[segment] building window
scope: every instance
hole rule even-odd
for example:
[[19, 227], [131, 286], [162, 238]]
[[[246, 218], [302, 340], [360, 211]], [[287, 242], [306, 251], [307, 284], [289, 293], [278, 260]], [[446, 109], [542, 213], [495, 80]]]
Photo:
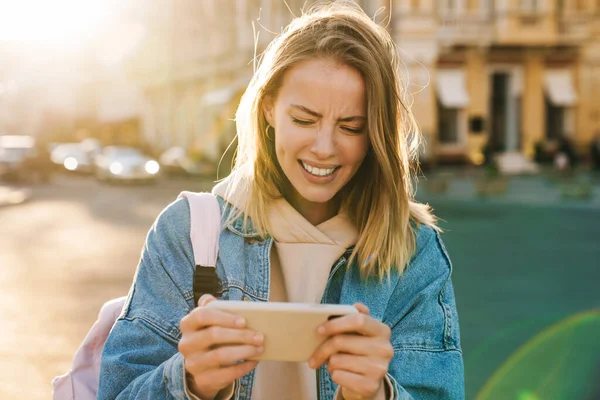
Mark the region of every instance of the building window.
[[510, 108], [510, 75], [507, 73], [493, 73], [490, 84], [491, 88], [491, 100], [489, 104], [490, 110], [489, 114], [491, 120], [489, 145], [493, 152], [505, 151], [507, 139], [510, 135], [510, 126], [513, 122], [509, 112]]
[[467, 8], [469, 12], [474, 12], [478, 10], [480, 6], [480, 1], [478, 0], [468, 0], [466, 1], [467, 5]]
[[438, 135], [439, 143], [444, 144], [457, 144], [459, 141], [458, 122], [459, 114], [459, 109], [455, 108], [446, 108], [438, 100], [437, 104], [438, 112]]
[[451, 13], [455, 13], [458, 11], [459, 5], [461, 6], [463, 5], [463, 1], [467, 1], [465, 0], [439, 0], [437, 1], [438, 7], [438, 13], [445, 14]]
[[442, 12], [456, 11], [457, 7], [457, 1], [459, 0], [439, 0], [439, 7]]
[[538, 12], [540, 7], [539, 2], [539, 0], [521, 0], [520, 3], [520, 9], [522, 12], [531, 13]]
[[545, 87], [546, 131], [546, 135], [547, 139], [559, 139], [564, 136], [569, 135], [573, 133], [573, 128], [572, 111], [577, 102], [577, 95], [573, 83], [573, 78], [570, 70], [566, 69], [550, 70], [545, 71], [544, 82]]
[[436, 79], [438, 122], [438, 138], [441, 145], [451, 145], [464, 144], [464, 138], [466, 133], [465, 114], [464, 110], [468, 107], [470, 100], [466, 87], [466, 80], [464, 72], [460, 69], [439, 69], [436, 74]]
[[564, 133], [564, 108], [554, 105], [550, 99], [546, 95], [545, 98], [546, 122], [546, 138], [550, 140], [558, 140], [565, 136]]

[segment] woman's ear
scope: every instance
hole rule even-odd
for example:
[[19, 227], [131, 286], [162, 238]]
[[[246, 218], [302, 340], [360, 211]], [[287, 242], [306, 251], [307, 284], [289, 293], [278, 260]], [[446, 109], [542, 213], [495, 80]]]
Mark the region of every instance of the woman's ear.
[[273, 98], [270, 96], [265, 96], [262, 106], [264, 115], [269, 125], [273, 126], [274, 125], [273, 120]]

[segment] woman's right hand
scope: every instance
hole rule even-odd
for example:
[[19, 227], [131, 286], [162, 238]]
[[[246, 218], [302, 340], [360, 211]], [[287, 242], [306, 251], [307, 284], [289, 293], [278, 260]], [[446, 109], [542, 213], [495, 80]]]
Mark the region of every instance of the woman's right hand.
[[205, 295], [198, 300], [198, 307], [193, 310], [181, 320], [180, 325], [182, 337], [178, 345], [179, 352], [183, 355], [185, 368], [188, 375], [189, 390], [203, 400], [213, 399], [221, 390], [228, 387], [236, 380], [247, 374], [256, 367], [258, 361], [247, 361], [247, 359], [260, 355], [263, 351], [263, 335], [259, 333], [246, 328], [246, 321], [242, 318], [228, 312], [204, 307], [210, 302], [216, 300], [213, 296]]

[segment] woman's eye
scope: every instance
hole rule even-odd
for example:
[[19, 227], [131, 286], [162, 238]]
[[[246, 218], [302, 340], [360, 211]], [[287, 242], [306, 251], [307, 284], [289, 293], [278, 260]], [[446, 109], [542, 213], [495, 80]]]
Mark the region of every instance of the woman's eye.
[[313, 124], [314, 122], [309, 120], [305, 120], [294, 118], [292, 118], [293, 122], [299, 125], [306, 126]]
[[364, 129], [363, 128], [359, 128], [341, 127], [346, 131], [355, 134], [359, 134], [363, 132]]

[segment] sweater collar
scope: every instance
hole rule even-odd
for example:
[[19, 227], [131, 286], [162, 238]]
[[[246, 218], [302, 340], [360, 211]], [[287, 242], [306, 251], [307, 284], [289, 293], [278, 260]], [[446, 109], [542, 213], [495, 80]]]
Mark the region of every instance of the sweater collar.
[[[358, 230], [345, 212], [341, 211], [330, 219], [318, 225], [314, 226], [295, 209], [283, 197], [273, 201], [269, 208], [269, 220], [273, 231], [268, 233], [277, 241], [283, 243], [325, 244], [347, 248], [355, 244], [358, 237]], [[226, 178], [213, 187], [213, 194], [220, 196], [228, 203], [243, 212], [250, 189], [248, 180], [237, 187], [232, 187], [230, 178]], [[252, 224], [251, 218], [248, 218], [248, 222], [244, 230], [244, 218], [241, 216], [227, 225], [228, 229], [243, 237], [253, 237], [259, 234]]]

